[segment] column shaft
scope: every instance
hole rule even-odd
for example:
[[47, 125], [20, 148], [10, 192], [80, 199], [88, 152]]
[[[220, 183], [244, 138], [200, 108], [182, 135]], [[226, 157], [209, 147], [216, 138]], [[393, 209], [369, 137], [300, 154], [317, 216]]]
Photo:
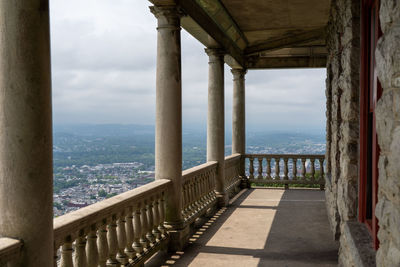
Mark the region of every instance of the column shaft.
[[52, 127], [51, 90], [49, 15], [49, 9], [48, 0], [16, 0], [12, 1], [0, 1], [0, 150], [0, 236], [7, 236], [22, 239], [24, 244], [21, 261], [21, 266], [33, 267], [42, 266], [53, 266], [53, 212]]
[[[232, 69], [231, 71], [233, 75], [233, 95], [232, 118], [232, 154], [238, 153], [244, 155], [246, 150], [245, 129], [245, 75], [247, 71], [244, 69]], [[245, 172], [244, 161], [243, 157], [241, 161], [240, 171], [240, 175], [244, 176]]]
[[181, 82], [181, 53], [180, 30], [180, 19], [178, 9], [174, 6], [162, 6], [164, 7], [154, 6], [150, 8], [158, 20], [157, 51], [156, 88], [156, 126], [155, 159], [155, 179], [169, 179], [173, 181], [172, 191], [168, 194], [167, 199], [166, 218], [167, 226], [173, 229], [178, 229], [183, 227], [182, 214], [181, 215], [182, 203], [182, 187], [181, 183], [182, 173], [182, 115]]
[[241, 154], [245, 154], [245, 78], [246, 70], [240, 69], [232, 69], [231, 71], [233, 75], [233, 97], [232, 120], [232, 154], [237, 153]]
[[222, 50], [218, 49], [205, 49], [209, 57], [209, 70], [208, 93], [208, 108], [207, 131], [207, 161], [218, 161], [218, 167], [216, 181], [216, 189], [219, 200], [219, 204], [222, 206], [226, 205], [228, 201], [228, 197], [225, 191], [225, 167], [224, 160], [225, 156], [224, 117], [224, 54]]

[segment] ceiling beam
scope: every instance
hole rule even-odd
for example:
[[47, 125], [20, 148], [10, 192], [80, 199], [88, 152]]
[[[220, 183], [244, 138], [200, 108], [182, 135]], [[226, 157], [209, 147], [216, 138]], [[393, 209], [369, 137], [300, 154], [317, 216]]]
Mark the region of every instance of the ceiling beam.
[[271, 50], [288, 47], [300, 44], [306, 42], [312, 41], [320, 39], [325, 39], [325, 27], [324, 27], [313, 30], [307, 31], [300, 33], [287, 36], [286, 37], [272, 40], [266, 40], [262, 43], [257, 45], [251, 46], [246, 48], [244, 54], [247, 55], [253, 54], [265, 51]]
[[247, 69], [270, 69], [293, 68], [326, 68], [327, 56], [312, 56], [290, 57], [262, 57], [254, 56], [252, 57], [248, 57], [247, 64]]
[[[186, 15], [190, 16], [198, 25], [201, 25], [201, 28], [213, 39], [223, 48], [235, 59], [237, 63], [244, 67], [245, 63], [244, 57], [242, 51], [235, 42], [235, 40], [232, 40], [227, 34], [225, 30], [224, 32], [221, 28], [206, 12], [195, 0], [176, 0]], [[190, 32], [190, 27], [186, 28], [183, 22], [182, 27], [184, 28], [197, 39], [195, 32]]]

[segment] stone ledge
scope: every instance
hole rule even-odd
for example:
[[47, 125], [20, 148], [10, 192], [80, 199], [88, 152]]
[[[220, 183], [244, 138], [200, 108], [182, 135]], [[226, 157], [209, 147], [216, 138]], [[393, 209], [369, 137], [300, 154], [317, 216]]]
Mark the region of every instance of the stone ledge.
[[343, 226], [343, 232], [342, 234], [347, 244], [345, 245], [350, 253], [352, 254], [352, 260], [355, 266], [360, 267], [371, 267], [376, 266], [376, 252], [372, 246], [372, 239], [370, 234], [368, 230], [365, 225], [356, 221], [346, 221]]

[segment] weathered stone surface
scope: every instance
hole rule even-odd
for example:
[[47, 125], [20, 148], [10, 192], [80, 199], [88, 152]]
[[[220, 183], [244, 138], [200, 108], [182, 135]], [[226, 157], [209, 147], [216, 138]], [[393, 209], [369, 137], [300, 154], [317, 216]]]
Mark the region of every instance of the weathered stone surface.
[[377, 73], [383, 89], [383, 94], [377, 105], [376, 113], [377, 123], [377, 132], [378, 140], [381, 150], [381, 154], [379, 159], [378, 202], [376, 207], [375, 214], [379, 221], [379, 225], [378, 238], [380, 243], [376, 258], [378, 266], [400, 266], [400, 158], [400, 23], [400, 6], [399, 1], [393, 0], [382, 0], [380, 8], [380, 18], [383, 35], [378, 42], [378, 46], [376, 51]]
[[371, 237], [366, 227], [362, 224], [355, 221], [349, 221], [342, 224], [342, 233], [340, 241], [339, 262], [339, 266], [349, 266], [360, 267], [375, 266], [375, 252], [371, 245], [372, 241]]
[[383, 32], [386, 33], [387, 30], [389, 30], [393, 23], [398, 22], [400, 19], [400, 2], [397, 0], [384, 0], [386, 1], [381, 1], [380, 10], [380, 15], [379, 13], [381, 26]]
[[376, 53], [377, 71], [378, 77], [384, 90], [395, 88], [400, 88], [400, 51], [399, 47], [400, 41], [400, 23], [387, 29], [385, 33], [378, 42]]
[[336, 239], [340, 236], [341, 249], [339, 253], [341, 266], [357, 266], [355, 260], [351, 256], [353, 247], [348, 245], [349, 231], [343, 232], [344, 224], [349, 220], [355, 219], [357, 215], [358, 185], [358, 151], [359, 129], [359, 66], [360, 43], [359, 30], [359, 2], [350, 0], [342, 1], [337, 0], [331, 2], [331, 12], [328, 27], [327, 45], [329, 55], [328, 64], [327, 97], [331, 96], [327, 104], [327, 120], [329, 120], [327, 128], [330, 132], [327, 147], [329, 147], [328, 160], [330, 167], [330, 182], [326, 184], [326, 196], [328, 213], [332, 230]]

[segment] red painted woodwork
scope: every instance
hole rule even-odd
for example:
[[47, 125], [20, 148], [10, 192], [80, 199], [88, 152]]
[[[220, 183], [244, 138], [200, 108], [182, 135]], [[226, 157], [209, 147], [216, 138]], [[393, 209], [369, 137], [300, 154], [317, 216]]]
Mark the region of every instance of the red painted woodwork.
[[361, 55], [360, 98], [360, 154], [359, 183], [359, 211], [358, 218], [360, 222], [365, 223], [372, 236], [375, 249], [379, 247], [379, 242], [377, 238], [378, 222], [375, 213], [375, 209], [377, 201], [378, 177], [378, 162], [380, 150], [377, 139], [375, 110], [377, 102], [381, 96], [382, 92], [381, 86], [377, 78], [375, 56], [375, 50], [378, 38], [381, 36], [379, 21], [379, 0], [363, 0], [361, 12]]

